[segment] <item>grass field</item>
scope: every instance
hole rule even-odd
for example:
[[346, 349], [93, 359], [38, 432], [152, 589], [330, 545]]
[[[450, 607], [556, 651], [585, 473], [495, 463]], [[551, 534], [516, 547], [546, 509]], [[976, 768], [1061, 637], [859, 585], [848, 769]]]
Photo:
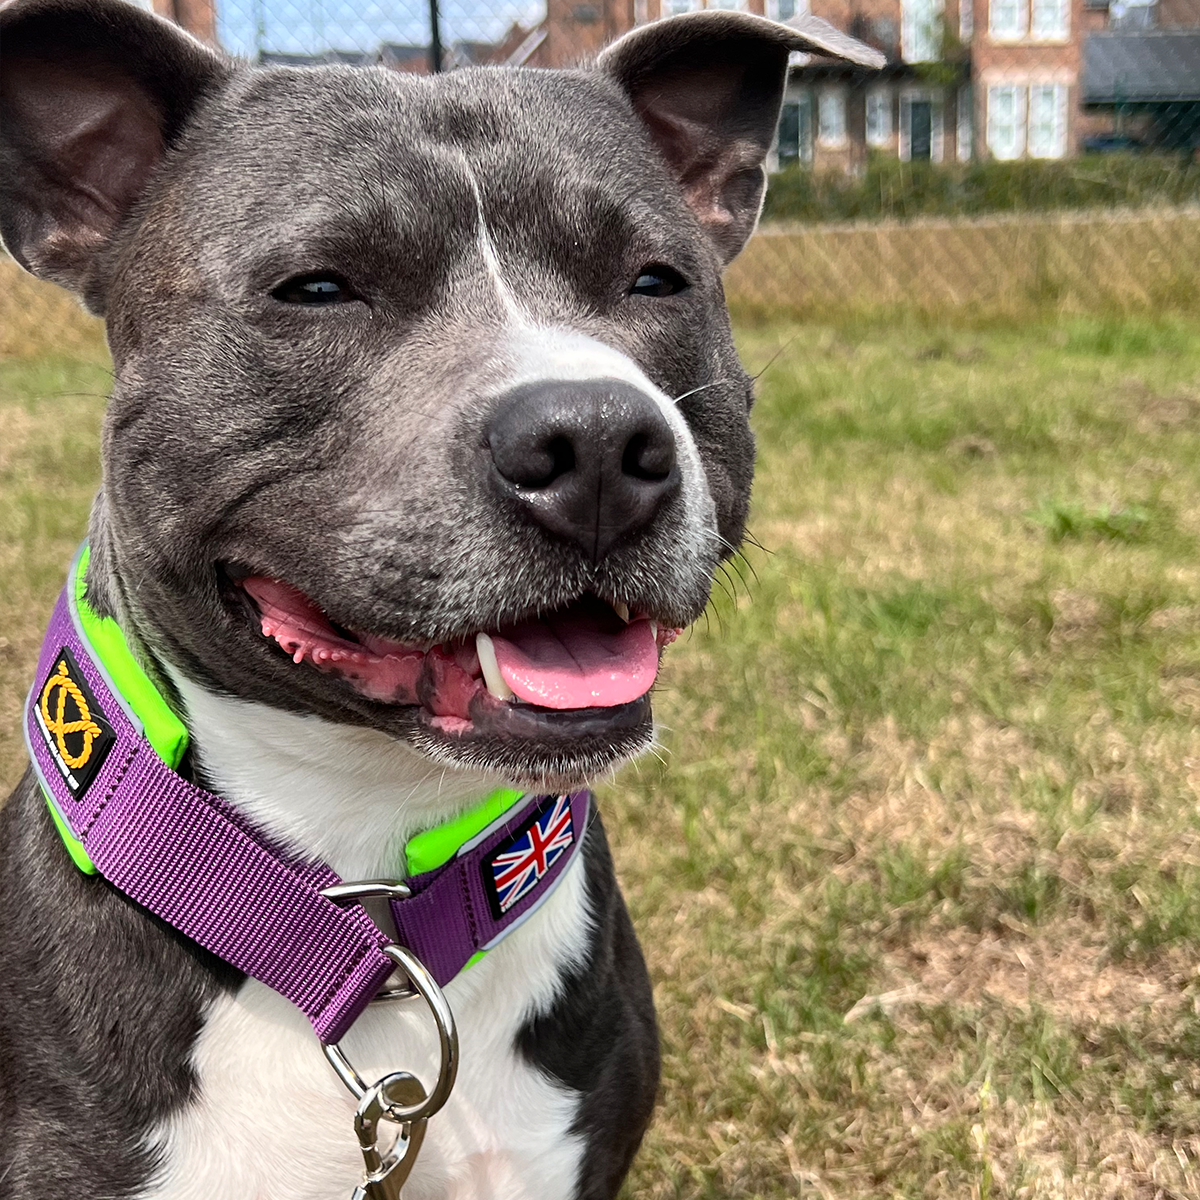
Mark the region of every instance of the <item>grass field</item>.
[[905, 223], [766, 224], [726, 273], [726, 290], [738, 312], [813, 321], [860, 316], [903, 320], [914, 311], [941, 321], [991, 323], [999, 314], [1010, 320], [1044, 319], [1047, 314], [1117, 313], [1142, 316], [1173, 311], [1200, 318], [1200, 208], [1194, 206], [1169, 209], [1113, 210], [1043, 214], [999, 214], [970, 219], [924, 218]]
[[[762, 454], [752, 531], [761, 544], [722, 581], [708, 619], [671, 651], [657, 705], [664, 749], [602, 792], [623, 883], [653, 970], [666, 1050], [661, 1107], [626, 1194], [631, 1198], [852, 1197], [1200, 1197], [1200, 329], [1169, 321], [1062, 319], [955, 331], [922, 324], [743, 325], [739, 337], [749, 369], [764, 372], [755, 418]], [[12, 784], [22, 768], [16, 718], [47, 612], [83, 523], [97, 475], [96, 438], [107, 374], [84, 331], [63, 352], [0, 362], [0, 784]]]

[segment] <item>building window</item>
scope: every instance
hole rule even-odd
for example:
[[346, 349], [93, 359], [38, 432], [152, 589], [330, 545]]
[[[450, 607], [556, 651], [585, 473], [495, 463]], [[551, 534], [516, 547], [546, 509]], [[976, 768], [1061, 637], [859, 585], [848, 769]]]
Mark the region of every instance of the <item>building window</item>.
[[902, 162], [923, 161], [941, 162], [944, 150], [942, 100], [940, 91], [910, 91], [901, 91], [898, 104], [898, 156]]
[[702, 0], [663, 0], [663, 16], [679, 15], [701, 9], [703, 5]]
[[1028, 147], [1029, 156], [1037, 158], [1063, 158], [1066, 152], [1067, 132], [1067, 109], [1068, 87], [1060, 84], [1035, 85], [1029, 88]]
[[989, 28], [993, 37], [999, 39], [1019, 39], [1025, 35], [1027, 20], [1027, 10], [1025, 0], [990, 0]]
[[941, 21], [943, 9], [942, 0], [901, 0], [901, 37], [902, 57], [907, 62], [919, 62], [936, 61], [941, 57]]
[[819, 92], [818, 111], [818, 141], [823, 146], [833, 148], [843, 147], [847, 141], [846, 118], [846, 94], [842, 88], [827, 88]]
[[782, 107], [777, 137], [776, 150], [779, 166], [783, 167], [795, 162], [812, 162], [812, 136], [811, 101], [806, 93], [795, 99], [786, 101]]
[[1109, 28], [1113, 30], [1130, 31], [1143, 31], [1155, 28], [1157, 23], [1155, 14], [1156, 0], [1113, 0], [1108, 6]]
[[748, 6], [747, 0], [707, 0], [707, 8], [712, 9], [739, 10], [739, 11], [746, 10]]
[[865, 139], [868, 146], [875, 147], [885, 147], [890, 143], [892, 135], [892, 101], [890, 93], [885, 90], [872, 90], [867, 92], [865, 104]]
[[1026, 90], [1024, 86], [1014, 85], [1002, 85], [988, 88], [987, 137], [988, 149], [995, 158], [1002, 160], [1012, 160], [1023, 156], [1025, 146]]
[[1031, 37], [1042, 40], [1066, 40], [1069, 33], [1069, 0], [1032, 0], [1031, 19]]
[[807, 0], [768, 0], [766, 7], [766, 15], [772, 19], [783, 22], [791, 19], [796, 16], [798, 12], [805, 12], [808, 8]]
[[956, 157], [959, 162], [969, 162], [972, 156], [973, 114], [973, 92], [969, 84], [960, 88], [957, 95], [956, 128]]
[[959, 39], [964, 44], [969, 44], [973, 38], [974, 28], [974, 0], [959, 0]]

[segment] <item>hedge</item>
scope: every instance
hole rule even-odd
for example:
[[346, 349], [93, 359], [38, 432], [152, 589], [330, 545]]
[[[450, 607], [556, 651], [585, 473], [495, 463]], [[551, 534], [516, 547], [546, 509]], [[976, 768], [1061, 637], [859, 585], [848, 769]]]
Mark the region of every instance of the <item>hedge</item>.
[[766, 221], [910, 220], [917, 217], [982, 215], [990, 213], [1189, 204], [1200, 202], [1200, 163], [1175, 154], [1087, 156], [1073, 160], [1000, 162], [991, 161], [948, 165], [901, 162], [891, 157], [873, 156], [861, 176], [816, 171], [796, 164], [771, 177], [763, 215]]

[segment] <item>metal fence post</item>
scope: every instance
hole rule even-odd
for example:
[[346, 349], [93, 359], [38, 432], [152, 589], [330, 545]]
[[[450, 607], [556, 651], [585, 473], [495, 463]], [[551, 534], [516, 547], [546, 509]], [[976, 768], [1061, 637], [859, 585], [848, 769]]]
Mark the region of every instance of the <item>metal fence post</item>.
[[440, 73], [442, 69], [442, 51], [438, 0], [429, 0], [430, 30], [430, 74]]

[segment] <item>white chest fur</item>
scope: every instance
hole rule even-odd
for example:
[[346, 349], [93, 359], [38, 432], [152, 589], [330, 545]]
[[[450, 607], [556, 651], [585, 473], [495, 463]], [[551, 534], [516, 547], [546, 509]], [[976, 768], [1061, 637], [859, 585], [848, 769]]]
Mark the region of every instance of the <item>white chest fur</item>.
[[[565, 973], [583, 952], [591, 929], [582, 863], [577, 859], [547, 902], [524, 925], [446, 988], [459, 1027], [461, 1062], [457, 1083], [448, 1105], [430, 1121], [417, 1166], [404, 1190], [405, 1200], [565, 1200], [574, 1195], [584, 1145], [571, 1131], [581, 1098], [528, 1063], [515, 1050], [516, 1035], [533, 1014], [550, 1008]], [[216, 1001], [208, 1011], [192, 1057], [198, 1085], [195, 1101], [165, 1122], [152, 1134], [162, 1167], [141, 1200], [348, 1200], [362, 1173], [362, 1160], [352, 1129], [354, 1102], [332, 1073], [304, 1016], [275, 992], [250, 979], [235, 994]], [[448, 816], [502, 781], [445, 773], [382, 736], [214, 696], [178, 679], [201, 759], [212, 784], [267, 830], [319, 855], [346, 879], [392, 875], [403, 843], [412, 832]], [[341, 1045], [367, 1080], [404, 1068], [431, 1082], [437, 1056], [431, 1019], [418, 1000], [372, 1006]]]

